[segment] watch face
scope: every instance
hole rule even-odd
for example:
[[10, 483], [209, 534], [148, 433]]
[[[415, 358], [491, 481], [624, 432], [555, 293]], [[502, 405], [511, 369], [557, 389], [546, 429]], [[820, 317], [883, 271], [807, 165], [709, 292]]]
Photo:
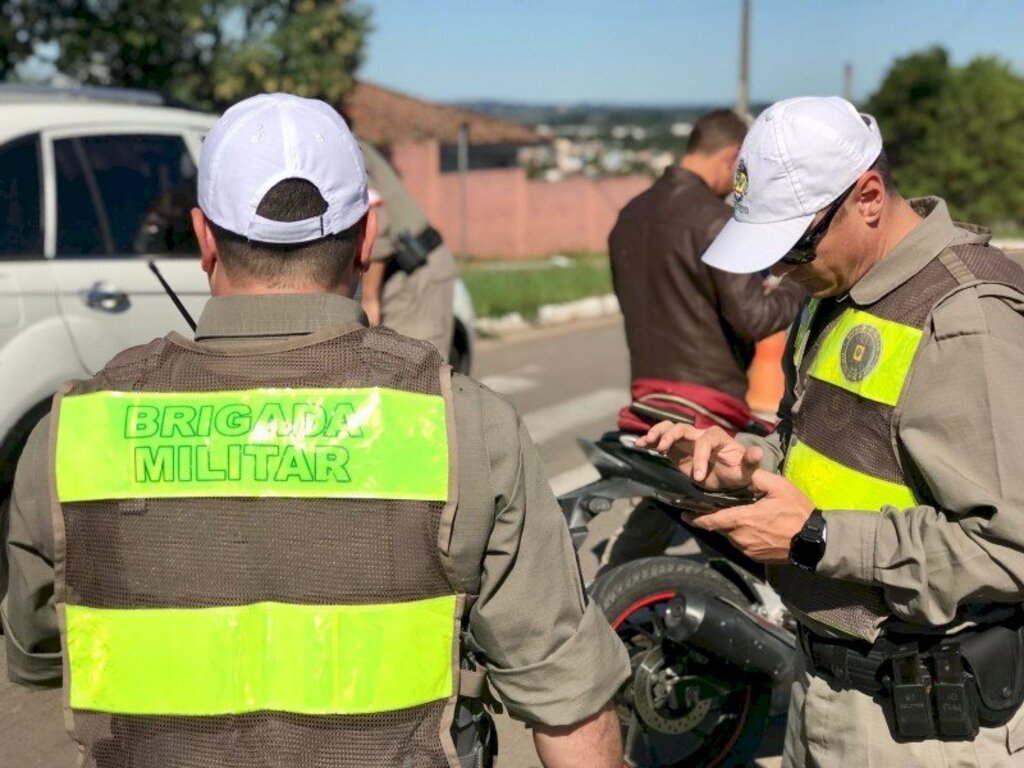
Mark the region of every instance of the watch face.
[[791, 544], [790, 559], [793, 564], [805, 569], [814, 571], [823, 556], [825, 548], [825, 521], [821, 513], [816, 510], [801, 529], [793, 538]]

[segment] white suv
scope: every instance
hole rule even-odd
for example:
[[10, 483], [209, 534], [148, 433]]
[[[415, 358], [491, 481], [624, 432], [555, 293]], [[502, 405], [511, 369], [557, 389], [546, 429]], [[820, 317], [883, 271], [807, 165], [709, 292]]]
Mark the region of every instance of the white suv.
[[[93, 374], [118, 351], [173, 331], [191, 332], [147, 264], [153, 260], [194, 318], [198, 316], [208, 296], [207, 281], [199, 265], [188, 212], [195, 202], [196, 167], [202, 137], [217, 117], [167, 106], [157, 94], [107, 89], [62, 90], [0, 85], [0, 315], [0, 504], [8, 493], [17, 457], [30, 430], [49, 408], [51, 396], [63, 381]], [[456, 286], [454, 360], [467, 370], [472, 349], [473, 309], [461, 280]]]

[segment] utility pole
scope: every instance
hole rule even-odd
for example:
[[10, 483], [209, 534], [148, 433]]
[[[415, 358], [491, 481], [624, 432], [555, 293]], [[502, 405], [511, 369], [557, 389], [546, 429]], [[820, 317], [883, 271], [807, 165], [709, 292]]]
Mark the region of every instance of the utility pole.
[[846, 63], [844, 66], [843, 91], [843, 95], [846, 100], [853, 103], [853, 67], [852, 63]]
[[469, 124], [464, 122], [460, 127], [458, 133], [457, 156], [459, 179], [460, 240], [459, 255], [464, 260], [468, 260], [468, 181], [467, 177], [469, 166]]
[[737, 99], [735, 110], [744, 119], [750, 120], [749, 85], [749, 36], [750, 14], [750, 0], [742, 0], [740, 40], [740, 57]]

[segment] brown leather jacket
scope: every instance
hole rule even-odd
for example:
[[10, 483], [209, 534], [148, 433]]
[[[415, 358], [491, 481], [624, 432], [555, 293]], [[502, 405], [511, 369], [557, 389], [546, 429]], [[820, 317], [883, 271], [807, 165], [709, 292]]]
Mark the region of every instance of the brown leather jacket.
[[623, 312], [631, 360], [631, 378], [659, 378], [704, 385], [743, 399], [747, 390], [747, 369], [752, 359], [755, 342], [790, 326], [805, 295], [801, 287], [786, 280], [766, 295], [760, 274], [738, 275], [713, 269], [699, 259], [731, 215], [731, 209], [696, 175], [680, 167], [670, 167], [650, 188], [625, 205], [609, 237], [609, 250], [615, 290]]

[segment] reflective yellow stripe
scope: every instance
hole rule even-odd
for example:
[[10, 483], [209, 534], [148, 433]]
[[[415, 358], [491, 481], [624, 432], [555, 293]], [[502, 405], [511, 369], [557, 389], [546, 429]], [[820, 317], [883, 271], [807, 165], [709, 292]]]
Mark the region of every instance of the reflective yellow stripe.
[[70, 707], [123, 714], [207, 716], [270, 710], [313, 715], [373, 713], [402, 709], [450, 697], [453, 691], [453, 653], [456, 601], [455, 595], [396, 604], [323, 606], [270, 603], [200, 609], [102, 609], [66, 605], [67, 647], [70, 664]]
[[381, 388], [358, 389], [262, 389], [224, 392], [174, 393], [98, 392], [61, 399], [56, 452], [57, 491], [60, 502], [129, 498], [202, 497], [318, 497], [445, 500], [448, 494], [448, 443], [444, 398]]
[[[897, 402], [923, 334], [919, 329], [877, 317], [859, 310], [846, 310], [823, 343], [811, 366], [809, 375], [867, 399], [894, 406]], [[844, 366], [844, 343], [848, 338], [855, 342], [851, 334], [866, 327], [878, 333], [875, 343], [881, 342], [877, 350], [854, 343], [851, 349], [845, 352], [847, 359]], [[873, 361], [856, 358], [858, 354], [878, 356]], [[858, 370], [866, 372], [861, 379], [850, 375]]]
[[802, 491], [821, 509], [839, 509], [880, 511], [885, 504], [900, 508], [914, 506], [916, 501], [911, 489], [903, 485], [883, 480], [850, 468], [831, 459], [802, 443], [794, 442], [786, 456], [784, 475]]

